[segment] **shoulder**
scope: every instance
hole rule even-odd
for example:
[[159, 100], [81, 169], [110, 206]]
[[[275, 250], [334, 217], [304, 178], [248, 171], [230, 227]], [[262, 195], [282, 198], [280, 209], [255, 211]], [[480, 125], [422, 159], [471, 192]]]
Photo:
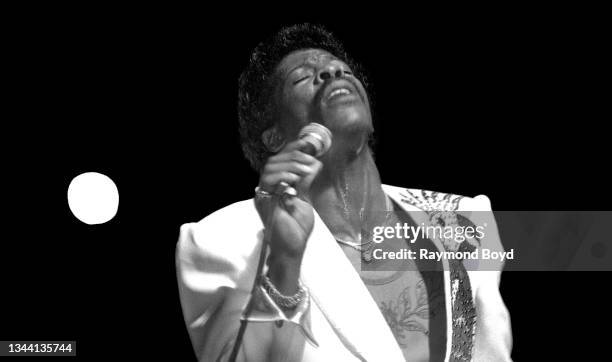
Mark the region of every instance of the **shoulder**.
[[482, 194], [474, 197], [469, 197], [461, 195], [430, 190], [409, 188], [387, 185], [383, 185], [384, 191], [395, 199], [400, 201], [405, 205], [425, 211], [491, 211], [491, 204], [490, 200], [487, 196]]
[[252, 199], [234, 203], [214, 212], [197, 222], [186, 223], [181, 226], [177, 251], [179, 255], [194, 252], [203, 253], [210, 257], [214, 257], [226, 259], [243, 259], [248, 257], [258, 245], [260, 233], [263, 227]]
[[233, 231], [235, 232], [240, 230], [247, 229], [257, 228], [261, 227], [261, 222], [253, 203], [252, 199], [237, 202], [224, 207], [208, 215], [199, 221], [187, 223], [181, 226], [181, 230], [186, 230], [193, 233], [201, 233]]

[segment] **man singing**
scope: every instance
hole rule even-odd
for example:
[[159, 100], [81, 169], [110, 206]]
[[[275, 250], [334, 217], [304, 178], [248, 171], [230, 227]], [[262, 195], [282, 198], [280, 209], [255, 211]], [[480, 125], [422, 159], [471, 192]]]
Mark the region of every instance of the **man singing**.
[[[498, 290], [501, 269], [468, 272], [462, 260], [430, 262], [406, 261], [384, 261], [374, 258], [376, 247], [393, 251], [410, 245], [435, 251], [475, 248], [471, 242], [455, 245], [439, 238], [420, 238], [415, 244], [396, 237], [379, 244], [373, 243], [371, 230], [376, 226], [413, 225], [488, 225], [485, 235], [475, 245], [503, 251], [492, 214], [475, 211], [490, 210], [488, 198], [481, 196], [475, 198], [383, 185], [369, 145], [374, 129], [365, 80], [359, 66], [348, 56], [340, 43], [322, 27], [305, 24], [285, 28], [267, 41], [258, 45], [240, 78], [238, 109], [243, 152], [260, 176], [253, 199], [234, 203], [195, 223], [183, 224], [177, 248], [178, 281], [184, 316], [194, 349], [200, 361], [510, 361], [511, 338], [509, 317]], [[329, 131], [332, 141], [322, 140], [322, 149], [314, 149], [303, 136], [305, 127], [321, 126], [323, 136]], [[464, 210], [474, 217], [462, 216]]]

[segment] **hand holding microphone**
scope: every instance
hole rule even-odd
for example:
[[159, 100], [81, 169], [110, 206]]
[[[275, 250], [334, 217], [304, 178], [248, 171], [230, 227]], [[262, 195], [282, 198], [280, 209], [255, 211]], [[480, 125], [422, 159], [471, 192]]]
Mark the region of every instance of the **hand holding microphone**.
[[300, 132], [297, 140], [289, 143], [278, 153], [270, 157], [263, 168], [260, 177], [255, 203], [257, 209], [264, 224], [266, 236], [271, 250], [269, 262], [275, 265], [283, 280], [273, 277], [274, 269], [271, 264], [271, 278], [280, 290], [291, 294], [297, 286], [297, 278], [299, 274], [299, 267], [308, 237], [312, 231], [314, 220], [313, 208], [308, 202], [308, 192], [313, 181], [322, 168], [322, 163], [317, 159], [331, 147], [331, 132], [321, 124], [311, 123], [303, 128]]
[[308, 177], [311, 172], [306, 168], [300, 168], [298, 164], [305, 166], [310, 166], [317, 161], [307, 157], [303, 157], [301, 153], [315, 158], [319, 157], [329, 150], [332, 140], [332, 134], [327, 128], [317, 123], [310, 123], [300, 130], [297, 140], [288, 144], [277, 154], [269, 158], [263, 170], [258, 188], [258, 195], [265, 195], [273, 193], [279, 195], [297, 196], [298, 193], [292, 185], [300, 185], [302, 190], [307, 190], [313, 180]]
[[[331, 146], [332, 137], [329, 129], [317, 123], [313, 122], [302, 128], [298, 136], [298, 139], [304, 141], [298, 146], [298, 150], [306, 154], [317, 158], [327, 152]], [[298, 191], [283, 180], [279, 184], [283, 189], [283, 194], [290, 196], [298, 196]]]

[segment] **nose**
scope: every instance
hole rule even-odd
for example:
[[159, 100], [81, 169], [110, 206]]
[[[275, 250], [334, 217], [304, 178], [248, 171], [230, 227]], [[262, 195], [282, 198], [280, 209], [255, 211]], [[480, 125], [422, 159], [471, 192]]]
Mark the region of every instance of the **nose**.
[[321, 83], [333, 78], [339, 78], [345, 76], [345, 70], [341, 62], [333, 60], [328, 62], [328, 63], [324, 65], [318, 70], [316, 79], [317, 83]]

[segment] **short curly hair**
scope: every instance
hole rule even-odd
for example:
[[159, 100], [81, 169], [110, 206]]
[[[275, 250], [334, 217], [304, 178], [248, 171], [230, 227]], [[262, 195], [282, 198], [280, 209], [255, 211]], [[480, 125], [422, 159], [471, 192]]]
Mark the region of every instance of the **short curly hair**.
[[369, 94], [367, 77], [361, 65], [348, 56], [343, 46], [335, 36], [321, 25], [305, 23], [283, 28], [271, 37], [257, 46], [251, 55], [249, 63], [239, 78], [238, 107], [238, 114], [241, 143], [244, 155], [254, 169], [259, 172], [264, 162], [271, 154], [263, 143], [261, 136], [264, 131], [274, 125], [275, 120], [273, 96], [277, 84], [275, 76], [275, 70], [284, 57], [295, 51], [305, 49], [323, 49], [343, 61], [352, 69], [353, 73], [361, 82]]

